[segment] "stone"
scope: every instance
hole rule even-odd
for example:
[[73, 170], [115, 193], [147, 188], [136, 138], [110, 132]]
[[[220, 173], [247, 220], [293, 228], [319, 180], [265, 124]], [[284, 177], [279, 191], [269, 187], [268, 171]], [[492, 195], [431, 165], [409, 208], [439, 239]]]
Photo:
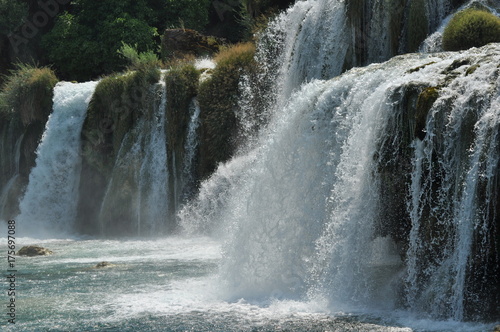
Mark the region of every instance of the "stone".
[[20, 249], [17, 253], [17, 255], [22, 256], [26, 256], [30, 257], [37, 256], [45, 256], [53, 254], [54, 253], [50, 250], [39, 246], [32, 245], [30, 246], [25, 246]]

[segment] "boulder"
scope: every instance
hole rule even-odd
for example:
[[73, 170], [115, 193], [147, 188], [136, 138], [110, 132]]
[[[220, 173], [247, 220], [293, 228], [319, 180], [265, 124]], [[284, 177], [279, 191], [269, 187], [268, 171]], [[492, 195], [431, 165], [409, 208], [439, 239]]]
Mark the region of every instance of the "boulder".
[[54, 253], [50, 250], [39, 246], [32, 245], [30, 246], [25, 246], [20, 249], [17, 253], [17, 255], [22, 256], [27, 256], [31, 257], [36, 256], [45, 256], [53, 254]]

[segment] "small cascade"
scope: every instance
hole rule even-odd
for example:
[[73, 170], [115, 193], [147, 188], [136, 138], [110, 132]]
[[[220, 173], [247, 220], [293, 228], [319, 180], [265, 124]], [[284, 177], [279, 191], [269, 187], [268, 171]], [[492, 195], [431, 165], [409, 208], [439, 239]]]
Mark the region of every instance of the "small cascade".
[[167, 188], [168, 180], [168, 175], [166, 162], [167, 158], [165, 126], [165, 108], [167, 99], [164, 81], [157, 87], [160, 92], [159, 103], [154, 106], [153, 116], [140, 131], [145, 136], [139, 138], [143, 140], [143, 154], [142, 164], [140, 168], [138, 181], [139, 187], [139, 197], [140, 199], [138, 215], [138, 235], [149, 235], [156, 234], [164, 229], [165, 219], [168, 214]]
[[49, 118], [41, 141], [37, 150], [36, 166], [32, 169], [29, 178], [29, 183], [25, 194], [20, 203], [20, 214], [17, 218], [24, 234], [31, 232], [30, 234], [36, 236], [47, 234], [55, 235], [70, 232], [75, 218], [81, 165], [80, 146], [80, 134], [89, 101], [98, 82], [74, 83], [62, 82], [57, 84], [54, 90], [54, 103], [53, 112]]
[[168, 180], [165, 123], [165, 108], [167, 100], [165, 84], [161, 82], [151, 88], [151, 104], [144, 112], [134, 128], [124, 137], [115, 162], [110, 180], [100, 209], [99, 218], [101, 233], [104, 235], [110, 232], [110, 227], [121, 225], [121, 231], [128, 235], [133, 234], [144, 236], [162, 234], [168, 227], [167, 219], [169, 215], [168, 194]]
[[197, 99], [193, 98], [189, 107], [190, 118], [188, 126], [187, 135], [184, 148], [184, 156], [182, 174], [182, 200], [185, 201], [192, 197], [195, 191], [195, 178], [194, 176], [196, 157], [199, 141], [197, 131], [200, 124], [200, 108]]
[[474, 305], [477, 311], [488, 311], [485, 290], [477, 284], [493, 282], [492, 275], [494, 268], [494, 226], [492, 222], [497, 218], [499, 145], [498, 136], [500, 103], [498, 81], [491, 75], [497, 70], [495, 62], [481, 63], [479, 71], [465, 75], [466, 65], [456, 70], [464, 75], [441, 91], [431, 110], [427, 122], [427, 133], [424, 140], [415, 146], [409, 207], [412, 225], [408, 254], [407, 297], [410, 307], [419, 311], [424, 311], [437, 318], [451, 317], [457, 320], [473, 317], [476, 313], [466, 313], [465, 305]]

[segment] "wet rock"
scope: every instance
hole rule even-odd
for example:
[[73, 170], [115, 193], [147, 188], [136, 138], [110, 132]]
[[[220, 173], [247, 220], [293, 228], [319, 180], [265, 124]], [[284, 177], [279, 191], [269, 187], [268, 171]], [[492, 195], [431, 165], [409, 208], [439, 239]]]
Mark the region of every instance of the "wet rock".
[[31, 246], [25, 246], [20, 249], [17, 253], [17, 255], [22, 256], [27, 256], [31, 257], [36, 256], [45, 256], [53, 254], [54, 253], [50, 250], [39, 246], [33, 246], [35, 245]]
[[103, 262], [100, 262], [93, 267], [97, 269], [104, 268], [113, 267], [117, 265], [106, 261], [101, 261]]

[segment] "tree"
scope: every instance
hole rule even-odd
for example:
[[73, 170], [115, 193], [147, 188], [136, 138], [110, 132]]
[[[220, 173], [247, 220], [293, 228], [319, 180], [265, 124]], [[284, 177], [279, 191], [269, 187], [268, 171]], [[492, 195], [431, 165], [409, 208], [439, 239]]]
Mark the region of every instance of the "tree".
[[50, 61], [54, 63], [60, 77], [73, 80], [88, 80], [101, 75], [124, 69], [127, 62], [117, 52], [124, 43], [136, 46], [139, 52], [147, 52], [155, 49], [155, 40], [158, 31], [147, 23], [152, 15], [152, 11], [144, 0], [111, 0], [103, 1], [77, 0], [72, 3], [71, 11], [63, 13], [59, 16], [54, 27], [43, 39], [42, 44]]

